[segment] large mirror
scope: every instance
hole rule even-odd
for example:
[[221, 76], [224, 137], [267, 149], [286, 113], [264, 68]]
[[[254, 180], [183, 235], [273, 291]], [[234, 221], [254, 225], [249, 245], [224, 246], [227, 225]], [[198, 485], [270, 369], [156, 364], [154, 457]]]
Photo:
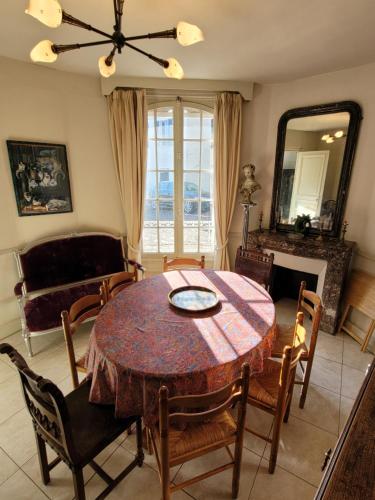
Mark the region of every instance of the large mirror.
[[279, 122], [271, 219], [271, 228], [289, 231], [293, 230], [298, 216], [306, 216], [309, 220], [312, 233], [322, 232], [336, 238], [340, 232], [352, 165], [361, 117], [361, 110], [358, 104], [351, 101], [301, 108], [286, 111]]

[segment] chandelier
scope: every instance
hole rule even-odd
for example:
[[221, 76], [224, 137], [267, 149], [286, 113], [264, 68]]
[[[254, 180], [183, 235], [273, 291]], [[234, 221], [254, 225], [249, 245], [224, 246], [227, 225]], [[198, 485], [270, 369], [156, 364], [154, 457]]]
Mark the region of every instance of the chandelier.
[[70, 15], [63, 10], [58, 0], [30, 0], [29, 5], [25, 12], [37, 19], [48, 27], [57, 28], [64, 22], [102, 35], [105, 39], [97, 42], [79, 43], [63, 45], [57, 45], [49, 40], [40, 41], [31, 51], [30, 56], [33, 62], [54, 63], [60, 53], [91, 46], [95, 46], [109, 44], [114, 45], [109, 54], [100, 57], [98, 63], [100, 74], [104, 77], [109, 77], [115, 73], [116, 67], [114, 59], [116, 52], [120, 54], [123, 48], [127, 47], [144, 55], [163, 67], [164, 72], [167, 77], [179, 79], [183, 78], [184, 74], [182, 67], [175, 58], [162, 59], [144, 51], [129, 42], [145, 39], [162, 38], [170, 38], [177, 39], [182, 46], [188, 46], [201, 41], [204, 39], [202, 31], [196, 26], [185, 22], [178, 22], [177, 27], [163, 31], [128, 37], [122, 33], [122, 21], [124, 0], [113, 0], [115, 23], [113, 27], [114, 31], [112, 34], [106, 33]]

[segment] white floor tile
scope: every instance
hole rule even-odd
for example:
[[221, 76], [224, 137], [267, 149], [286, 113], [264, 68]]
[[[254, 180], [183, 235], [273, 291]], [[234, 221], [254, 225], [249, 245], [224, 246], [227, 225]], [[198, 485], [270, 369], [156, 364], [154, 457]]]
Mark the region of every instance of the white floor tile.
[[[333, 448], [337, 440], [337, 436], [320, 429], [313, 425], [291, 416], [288, 423], [282, 425], [280, 442], [277, 463], [282, 468], [315, 486], [318, 486], [322, 475], [321, 466], [324, 458], [324, 454], [329, 448]], [[271, 445], [267, 444], [267, 446], [264, 457], [268, 459]]]
[[[258, 433], [268, 436], [270, 432], [272, 426], [273, 420], [273, 416], [264, 411], [261, 410], [250, 405], [247, 406], [246, 421], [245, 426]], [[245, 430], [244, 439], [244, 446], [249, 450], [255, 453], [260, 456], [262, 456], [264, 452], [267, 442], [264, 440], [246, 431]]]
[[4, 356], [1, 356], [0, 363], [0, 383], [1, 383], [7, 380], [15, 375], [15, 370], [6, 363], [2, 358]]
[[0, 448], [0, 485], [7, 479], [15, 473], [18, 469], [17, 465], [13, 462], [5, 452]]
[[[45, 494], [52, 500], [71, 500], [74, 496], [74, 489], [72, 479], [72, 473], [65, 463], [61, 462], [50, 472], [51, 481], [48, 485], [44, 485], [41, 478], [38, 459], [37, 455], [34, 456], [22, 466], [22, 469]], [[112, 443], [96, 457], [95, 461], [100, 465], [102, 465], [118, 447], [117, 443]], [[93, 470], [89, 465], [84, 468], [84, 479], [87, 483], [95, 474]], [[56, 456], [53, 451], [48, 456], [49, 461]], [[51, 449], [47, 446], [49, 450]]]
[[314, 358], [313, 365], [311, 373], [310, 382], [314, 384], [329, 390], [336, 393], [336, 394], [340, 394], [341, 382], [341, 375], [342, 365], [338, 363], [325, 359], [315, 355]]
[[249, 499], [250, 500], [274, 500], [278, 499], [283, 500], [308, 500], [313, 499], [316, 491], [316, 488], [278, 466], [277, 465], [274, 474], [268, 474], [268, 460], [262, 459]]
[[360, 388], [365, 377], [365, 372], [343, 365], [342, 370], [342, 382], [341, 395], [342, 395], [348, 398], [355, 399], [357, 396]]
[[20, 467], [36, 453], [36, 446], [33, 428], [31, 418], [26, 408], [14, 414], [14, 415], [0, 425], [0, 446]]
[[321, 387], [310, 383], [305, 404], [304, 409], [299, 409], [300, 389], [301, 386], [295, 385], [294, 390], [291, 412], [291, 414], [303, 420], [334, 434], [338, 434], [339, 424], [339, 415], [340, 397], [339, 395]]
[[365, 372], [368, 366], [373, 360], [374, 356], [368, 352], [362, 352], [360, 349], [360, 344], [348, 335], [344, 335], [343, 354], [343, 364], [352, 368]]
[[340, 363], [342, 363], [343, 351], [343, 338], [328, 334], [320, 331], [318, 334], [318, 336], [315, 354], [322, 358]]
[[353, 399], [348, 398], [344, 396], [341, 396], [340, 401], [340, 415], [339, 428], [339, 432], [341, 433], [344, 427], [352, 409], [355, 400]]
[[[232, 468], [202, 481], [196, 483], [186, 488], [186, 492], [198, 500], [222, 500], [231, 498], [232, 474]], [[205, 472], [226, 463], [230, 460], [228, 455], [225, 449], [221, 449], [203, 456], [183, 464], [175, 479], [176, 483], [182, 482], [194, 476]], [[243, 453], [238, 500], [247, 500], [256, 475], [261, 458], [257, 455], [244, 448]]]
[[19, 470], [3, 483], [0, 487], [0, 498], [6, 500], [46, 500], [47, 498], [43, 492], [20, 470]]
[[14, 414], [23, 408], [25, 405], [21, 390], [21, 383], [18, 375], [15, 371], [13, 375], [8, 378], [4, 381], [0, 383], [0, 424], [8, 419]]

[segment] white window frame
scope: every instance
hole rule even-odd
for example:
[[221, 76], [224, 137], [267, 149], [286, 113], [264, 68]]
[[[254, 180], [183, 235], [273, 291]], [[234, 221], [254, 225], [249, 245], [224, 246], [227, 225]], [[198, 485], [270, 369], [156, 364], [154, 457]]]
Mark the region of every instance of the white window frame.
[[[174, 200], [175, 222], [174, 230], [175, 244], [173, 253], [159, 252], [142, 252], [142, 261], [151, 272], [159, 270], [159, 266], [155, 266], [156, 261], [161, 263], [162, 256], [166, 254], [170, 257], [180, 256], [197, 258], [200, 254], [199, 252], [183, 252], [183, 155], [183, 148], [184, 144], [183, 131], [183, 107], [189, 107], [205, 111], [213, 115], [214, 111], [213, 105], [209, 106], [200, 102], [177, 98], [176, 100], [167, 100], [155, 101], [148, 104], [148, 111], [163, 107], [173, 107], [174, 129]], [[214, 250], [211, 252], [204, 252], [208, 266], [210, 268], [213, 264]], [[213, 191], [212, 197], [214, 209], [215, 200]], [[147, 261], [151, 264], [147, 266]]]

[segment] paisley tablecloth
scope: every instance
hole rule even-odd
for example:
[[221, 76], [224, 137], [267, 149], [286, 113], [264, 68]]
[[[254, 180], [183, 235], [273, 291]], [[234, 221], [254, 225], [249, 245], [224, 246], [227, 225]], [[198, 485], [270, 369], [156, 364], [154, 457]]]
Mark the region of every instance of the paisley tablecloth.
[[[104, 307], [98, 316], [92, 330], [86, 362], [89, 375], [92, 379], [90, 402], [106, 404], [115, 404], [116, 416], [143, 415], [146, 425], [154, 423], [158, 416], [158, 390], [164, 383], [169, 389], [170, 395], [197, 394], [216, 390], [239, 375], [242, 363], [250, 362], [251, 373], [262, 372], [263, 359], [270, 356], [275, 328], [275, 309], [269, 294], [259, 285], [248, 278], [226, 271], [200, 270], [182, 270], [169, 272], [146, 279], [136, 283], [119, 294]], [[173, 308], [168, 301], [168, 294], [172, 289], [187, 285], [200, 285], [216, 291], [221, 303], [213, 310], [202, 313], [186, 313]]]

